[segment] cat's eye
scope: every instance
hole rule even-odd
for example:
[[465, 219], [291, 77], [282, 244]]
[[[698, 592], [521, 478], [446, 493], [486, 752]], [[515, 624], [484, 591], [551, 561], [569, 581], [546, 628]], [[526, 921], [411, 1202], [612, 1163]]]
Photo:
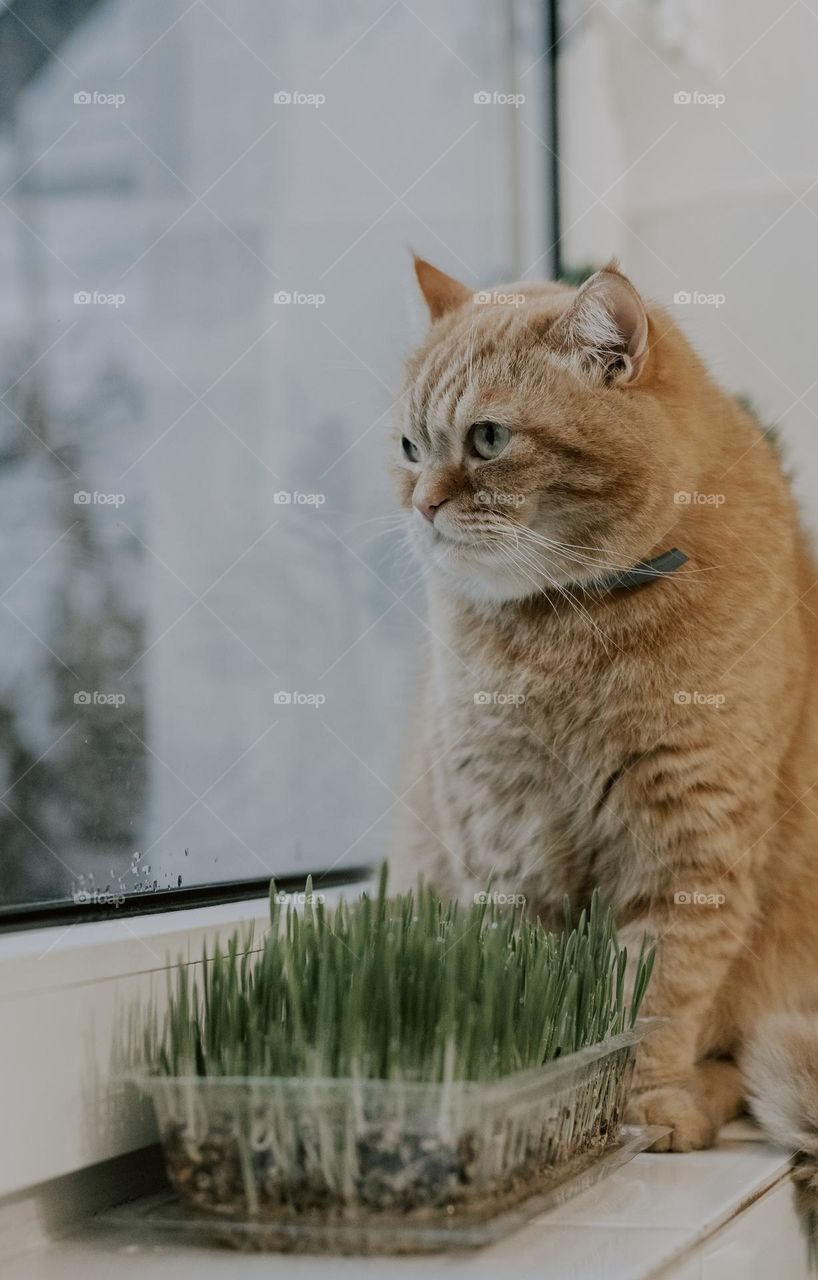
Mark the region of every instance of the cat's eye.
[[511, 437], [511, 432], [503, 426], [497, 423], [485, 420], [474, 425], [471, 434], [472, 449], [477, 456], [485, 460], [496, 458], [506, 447]]
[[403, 436], [401, 442], [402, 450], [405, 457], [412, 462], [417, 464], [420, 460], [420, 453], [418, 448], [408, 437]]

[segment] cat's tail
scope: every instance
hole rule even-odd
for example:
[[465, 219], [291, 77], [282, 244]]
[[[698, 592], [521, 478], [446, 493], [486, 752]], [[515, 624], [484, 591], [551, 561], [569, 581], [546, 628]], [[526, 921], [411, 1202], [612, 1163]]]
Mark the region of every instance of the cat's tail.
[[743, 1052], [741, 1064], [750, 1106], [757, 1120], [775, 1141], [795, 1152], [794, 1176], [803, 1210], [818, 1216], [818, 1011], [814, 1014], [782, 1011], [765, 1017], [758, 1025]]

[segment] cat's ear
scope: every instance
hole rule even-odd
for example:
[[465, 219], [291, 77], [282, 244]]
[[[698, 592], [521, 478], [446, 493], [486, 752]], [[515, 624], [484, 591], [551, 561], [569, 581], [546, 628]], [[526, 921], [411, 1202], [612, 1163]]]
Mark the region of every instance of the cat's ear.
[[641, 297], [625, 276], [620, 273], [616, 262], [612, 261], [608, 266], [592, 275], [581, 287], [567, 310], [552, 329], [552, 339], [566, 356], [597, 381], [622, 384], [635, 382], [643, 371], [648, 357], [648, 318]]
[[466, 302], [473, 299], [473, 291], [454, 278], [441, 271], [426, 261], [414, 254], [414, 269], [419, 286], [428, 308], [432, 321]]

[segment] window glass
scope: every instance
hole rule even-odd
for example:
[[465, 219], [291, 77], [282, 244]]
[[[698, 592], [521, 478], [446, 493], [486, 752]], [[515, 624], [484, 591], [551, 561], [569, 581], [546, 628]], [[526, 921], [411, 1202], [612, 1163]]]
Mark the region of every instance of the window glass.
[[548, 269], [544, 134], [542, 6], [505, 0], [298, 2], [186, 0], [20, 0], [0, 15], [0, 844], [2, 909], [67, 901], [115, 907], [127, 895], [370, 862], [385, 854], [400, 792], [401, 739], [424, 635], [422, 585], [402, 543], [387, 473], [388, 427], [399, 396], [401, 357], [421, 329], [407, 245], [473, 284]]

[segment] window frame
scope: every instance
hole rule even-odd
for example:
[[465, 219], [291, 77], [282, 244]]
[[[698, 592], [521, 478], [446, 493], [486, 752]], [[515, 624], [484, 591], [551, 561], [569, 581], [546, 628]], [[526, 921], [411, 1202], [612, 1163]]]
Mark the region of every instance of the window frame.
[[[268, 882], [266, 878], [253, 877], [246, 880], [205, 883], [182, 889], [172, 889], [126, 895], [124, 901], [99, 903], [66, 898], [16, 904], [0, 908], [0, 939], [9, 932], [93, 921], [99, 922], [164, 912], [182, 912], [221, 903], [235, 902], [266, 894]], [[547, 245], [545, 257], [555, 278], [561, 274], [560, 239], [561, 235], [560, 196], [558, 48], [559, 36], [559, 0], [540, 0], [542, 43], [541, 55], [529, 70], [542, 63], [546, 77], [542, 101], [543, 115], [542, 123], [543, 139], [548, 155], [543, 175], [545, 185], [542, 231]], [[369, 873], [367, 866], [354, 866], [340, 870], [319, 868], [298, 870], [289, 869], [277, 880], [284, 889], [300, 887], [309, 869], [315, 881], [328, 887], [358, 881]], [[513, 7], [514, 0], [506, 0]]]
[[[5, 1141], [0, 1144], [0, 1207], [36, 1186], [137, 1152], [156, 1142], [155, 1124], [148, 1111], [113, 1106], [114, 1071], [109, 1057], [120, 1033], [122, 1011], [136, 999], [164, 989], [168, 975], [181, 964], [200, 969], [203, 948], [224, 942], [238, 929], [265, 930], [268, 919], [268, 881], [255, 879], [129, 896], [119, 907], [68, 902], [33, 904], [0, 915], [0, 1015], [4, 1028]], [[544, 97], [545, 115], [542, 125], [549, 153], [542, 232], [550, 270], [555, 278], [561, 276], [558, 81], [559, 0], [542, 0], [544, 42], [542, 57], [549, 78]], [[359, 866], [314, 871], [314, 881], [329, 903], [369, 885], [371, 868]], [[283, 892], [302, 889], [307, 870], [276, 879]]]
[[[183, 889], [171, 889], [125, 895], [121, 905], [61, 900], [10, 908], [0, 912], [0, 946], [3, 934], [23, 930], [177, 912], [264, 897], [269, 892], [270, 876], [244, 880], [219, 881]], [[372, 873], [368, 865], [355, 865], [338, 868], [292, 871], [273, 878], [282, 892], [294, 892], [302, 890], [307, 876], [311, 874], [316, 890], [361, 882]]]

